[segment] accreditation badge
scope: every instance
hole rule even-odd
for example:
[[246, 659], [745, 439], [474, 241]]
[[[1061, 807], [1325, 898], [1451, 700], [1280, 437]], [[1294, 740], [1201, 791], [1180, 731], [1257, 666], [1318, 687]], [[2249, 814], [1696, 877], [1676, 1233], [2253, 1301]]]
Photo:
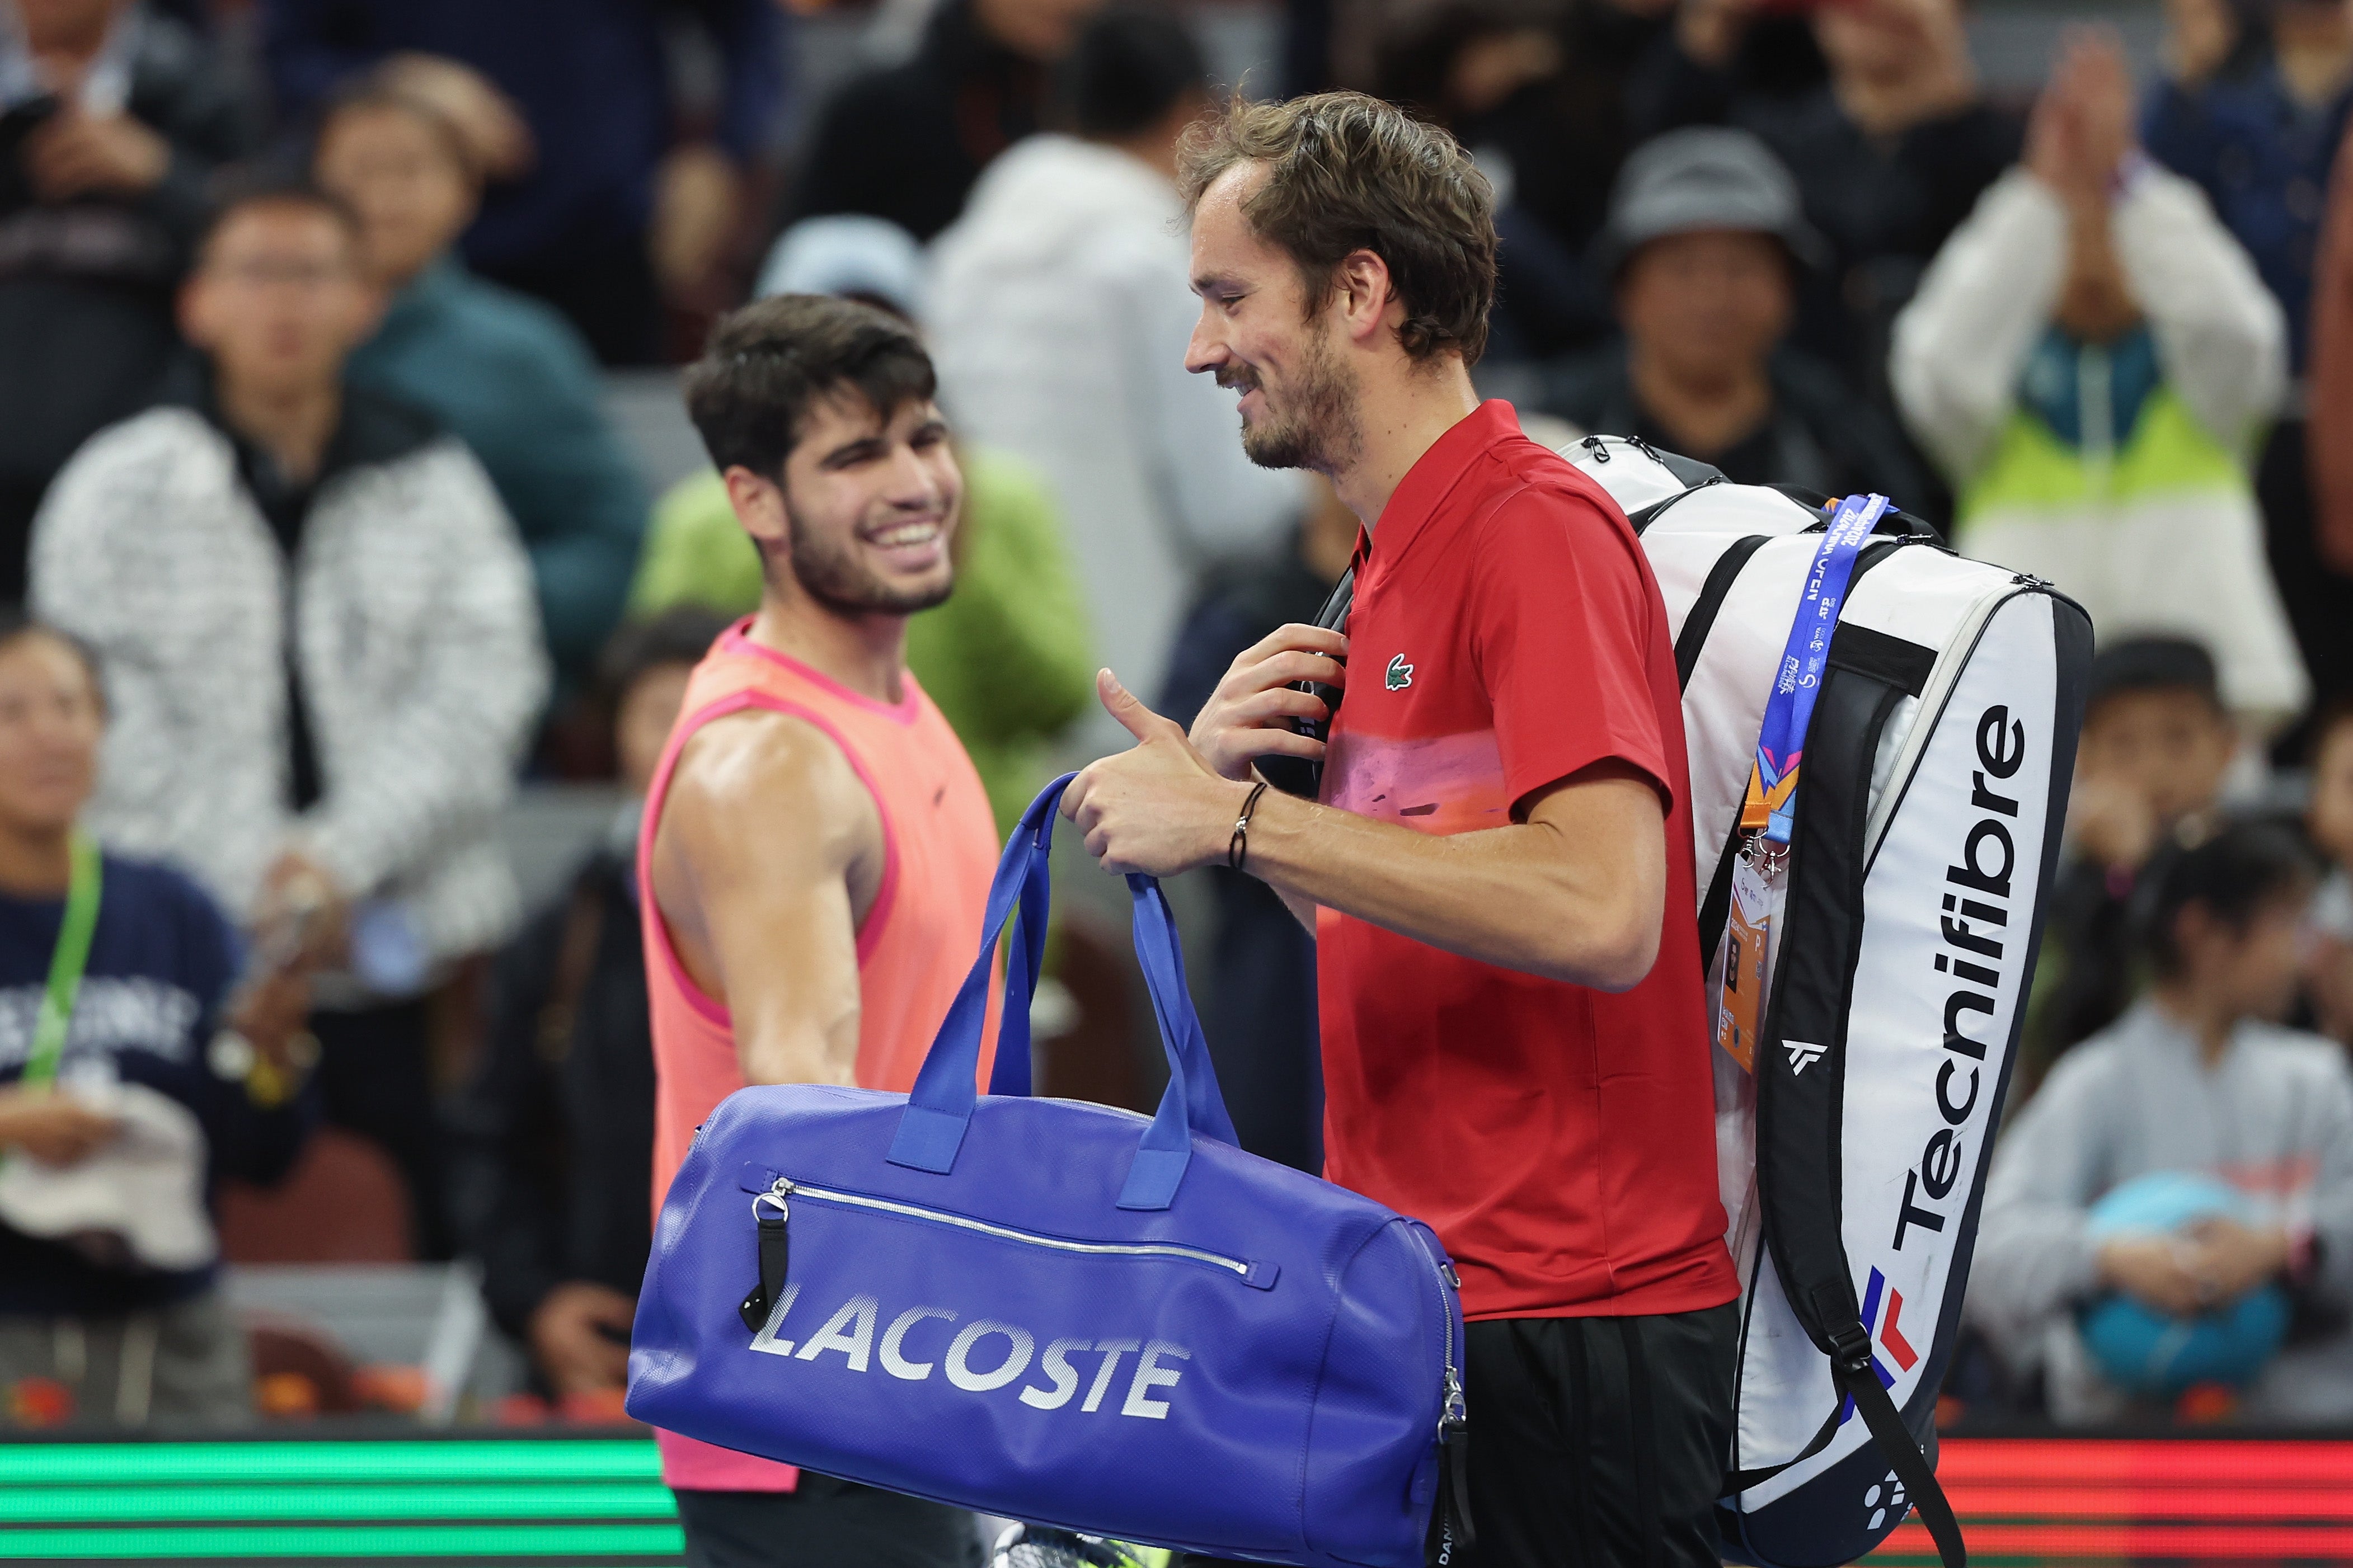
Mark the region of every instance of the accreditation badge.
[[1757, 1037], [1763, 1020], [1765, 994], [1769, 976], [1770, 936], [1784, 894], [1779, 869], [1784, 858], [1783, 847], [1761, 837], [1751, 837], [1735, 860], [1725, 937], [1725, 955], [1716, 1026], [1716, 1044], [1746, 1071], [1753, 1073]]

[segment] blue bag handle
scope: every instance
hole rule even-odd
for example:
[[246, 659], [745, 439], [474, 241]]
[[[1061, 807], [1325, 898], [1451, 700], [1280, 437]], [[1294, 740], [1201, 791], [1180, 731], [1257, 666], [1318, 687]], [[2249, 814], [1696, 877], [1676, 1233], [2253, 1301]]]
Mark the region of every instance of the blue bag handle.
[[[975, 1084], [994, 952], [1008, 921], [1018, 910], [1019, 921], [1008, 960], [992, 1094], [1026, 1094], [1029, 1089], [1029, 1010], [1042, 956], [1050, 894], [1049, 851], [1061, 795], [1074, 774], [1066, 774], [1048, 786], [1026, 810], [1005, 851], [987, 899], [980, 952], [919, 1071], [887, 1158], [895, 1165], [943, 1173], [951, 1172], [976, 1101]], [[1188, 991], [1173, 916], [1155, 879], [1130, 875], [1135, 946], [1160, 1030], [1170, 1073], [1168, 1087], [1142, 1140], [1117, 1203], [1124, 1209], [1152, 1210], [1168, 1207], [1189, 1162], [1194, 1135], [1234, 1143], [1236, 1140]]]

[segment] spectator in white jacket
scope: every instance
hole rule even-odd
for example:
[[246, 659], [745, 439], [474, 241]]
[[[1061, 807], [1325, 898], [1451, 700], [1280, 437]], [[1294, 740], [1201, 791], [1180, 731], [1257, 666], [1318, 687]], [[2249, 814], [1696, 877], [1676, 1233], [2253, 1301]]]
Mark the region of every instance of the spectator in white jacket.
[[2049, 579], [2084, 604], [2102, 635], [2167, 634], [2194, 637], [2215, 653], [2225, 705], [2261, 727], [2301, 708], [2308, 684], [2267, 564], [2249, 460], [2286, 392], [2284, 330], [2279, 306], [2196, 187], [2147, 160], [2134, 142], [2132, 79], [2114, 35], [2096, 31], [2073, 36], [2032, 117], [2024, 163], [1996, 184], [1941, 252], [1896, 325], [1890, 375], [1905, 418], [1956, 485], [1956, 543], [1968, 553]]
[[358, 271], [357, 226], [347, 208], [312, 189], [279, 186], [233, 199], [215, 219], [179, 304], [182, 331], [206, 359], [185, 398], [100, 432], [69, 462], [35, 520], [30, 593], [40, 616], [92, 644], [103, 661], [112, 717], [90, 823], [113, 849], [175, 860], [268, 944], [302, 944], [338, 973], [314, 1017], [327, 1116], [383, 1143], [407, 1177], [420, 1250], [446, 1256], [436, 1117], [427, 1068], [427, 994], [458, 960], [494, 946], [518, 923], [517, 892], [491, 835], [549, 679], [529, 561], [480, 465], [424, 414], [343, 383], [345, 356], [372, 331], [380, 301]]
[[[1103, 657], [1132, 691], [1157, 691], [1184, 611], [1204, 570], [1225, 560], [1280, 552], [1306, 497], [1295, 476], [1253, 467], [1242, 453], [1234, 399], [1206, 376], [1187, 376], [1183, 363], [1199, 305], [1189, 290], [1188, 252], [1174, 177], [1174, 143], [1208, 100], [1202, 54], [1182, 23], [1163, 12], [1121, 5], [1091, 22], [1057, 81], [1062, 118], [1078, 134], [1037, 134], [1000, 155], [976, 185], [963, 218], [936, 240], [927, 310], [944, 401], [969, 439], [1016, 453], [1042, 470], [1060, 494]], [[1128, 738], [1098, 711], [1114, 744]]]

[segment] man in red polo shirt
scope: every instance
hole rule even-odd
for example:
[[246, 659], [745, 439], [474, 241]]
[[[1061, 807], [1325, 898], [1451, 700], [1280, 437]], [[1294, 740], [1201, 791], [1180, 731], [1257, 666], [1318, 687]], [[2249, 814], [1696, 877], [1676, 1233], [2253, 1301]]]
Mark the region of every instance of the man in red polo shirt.
[[[1168, 875], [1223, 858], [1270, 883], [1318, 933], [1329, 1177], [1434, 1225], [1460, 1266], [1466, 1315], [1472, 1505], [1480, 1568], [1718, 1562], [1712, 1511], [1729, 1445], [1736, 1286], [1718, 1200], [1678, 687], [1663, 604], [1620, 509], [1570, 465], [1524, 437], [1507, 404], [1479, 404], [1467, 372], [1483, 346], [1495, 273], [1491, 189], [1450, 137], [1369, 98], [1337, 94], [1236, 108], [1198, 130], [1184, 153], [1195, 288], [1204, 300], [1187, 365], [1240, 390], [1244, 447], [1260, 464], [1322, 471], [1364, 524], [1346, 636], [1292, 625], [1239, 658], [1188, 736], [1102, 674], [1103, 699], [1140, 743], [1087, 769], [1064, 801], [1106, 868]], [[1321, 803], [1264, 791], [1253, 764], [1269, 754], [1322, 761]], [[1295, 681], [1346, 688], [1324, 743], [1295, 727], [1328, 712]]]

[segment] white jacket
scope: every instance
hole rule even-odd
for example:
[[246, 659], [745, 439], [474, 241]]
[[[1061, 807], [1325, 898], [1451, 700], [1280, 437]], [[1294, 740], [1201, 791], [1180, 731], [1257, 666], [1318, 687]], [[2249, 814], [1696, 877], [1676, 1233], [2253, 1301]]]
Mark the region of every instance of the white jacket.
[[282, 550], [240, 479], [231, 441], [195, 410], [165, 406], [95, 436], [59, 473], [36, 521], [30, 551], [31, 603], [40, 616], [89, 640], [100, 653], [111, 711], [100, 789], [88, 820], [113, 848], [176, 860], [234, 912], [253, 910], [264, 869], [285, 847], [301, 843], [354, 896], [397, 900], [431, 957], [459, 955], [501, 941], [517, 921], [517, 889], [492, 833], [548, 684], [530, 563], [479, 463], [455, 437], [437, 437], [387, 461], [361, 463], [325, 479], [304, 527], [293, 587], [296, 650], [321, 773], [322, 797], [298, 820], [290, 806], [285, 654], [288, 597]]
[[1181, 202], [1166, 178], [1124, 152], [1050, 133], [1024, 140], [995, 161], [976, 186], [963, 217], [935, 241], [925, 310], [947, 412], [965, 435], [1025, 458], [1047, 475], [1061, 501], [1105, 661], [1146, 702], [1157, 701], [1168, 653], [1198, 574], [1217, 560], [1277, 550], [1305, 494], [1297, 475], [1255, 468], [1241, 452], [1236, 395], [1183, 367], [1199, 302], [1190, 292]]
[[2190, 183], [2146, 163], [2130, 174], [2111, 211], [2115, 252], [2153, 340], [2162, 396], [2167, 411], [2129, 426], [2115, 405], [2108, 351], [2080, 347], [2062, 395], [2075, 412], [2081, 443], [2072, 448], [2048, 431], [2027, 439], [2018, 421], [2024, 382], [2052, 325], [2069, 261], [2068, 216], [2058, 195], [2021, 168], [1995, 184], [1938, 255], [1894, 328], [1890, 377], [1904, 418], [1959, 492], [1954, 539], [1967, 553], [2049, 579], [2084, 605], [2102, 637], [2156, 631], [2197, 637], [2215, 653], [2225, 702], [2259, 721], [2286, 717], [2302, 705], [2309, 687], [2267, 563], [2249, 465], [2253, 449], [2287, 392], [2284, 316], [2245, 254]]

